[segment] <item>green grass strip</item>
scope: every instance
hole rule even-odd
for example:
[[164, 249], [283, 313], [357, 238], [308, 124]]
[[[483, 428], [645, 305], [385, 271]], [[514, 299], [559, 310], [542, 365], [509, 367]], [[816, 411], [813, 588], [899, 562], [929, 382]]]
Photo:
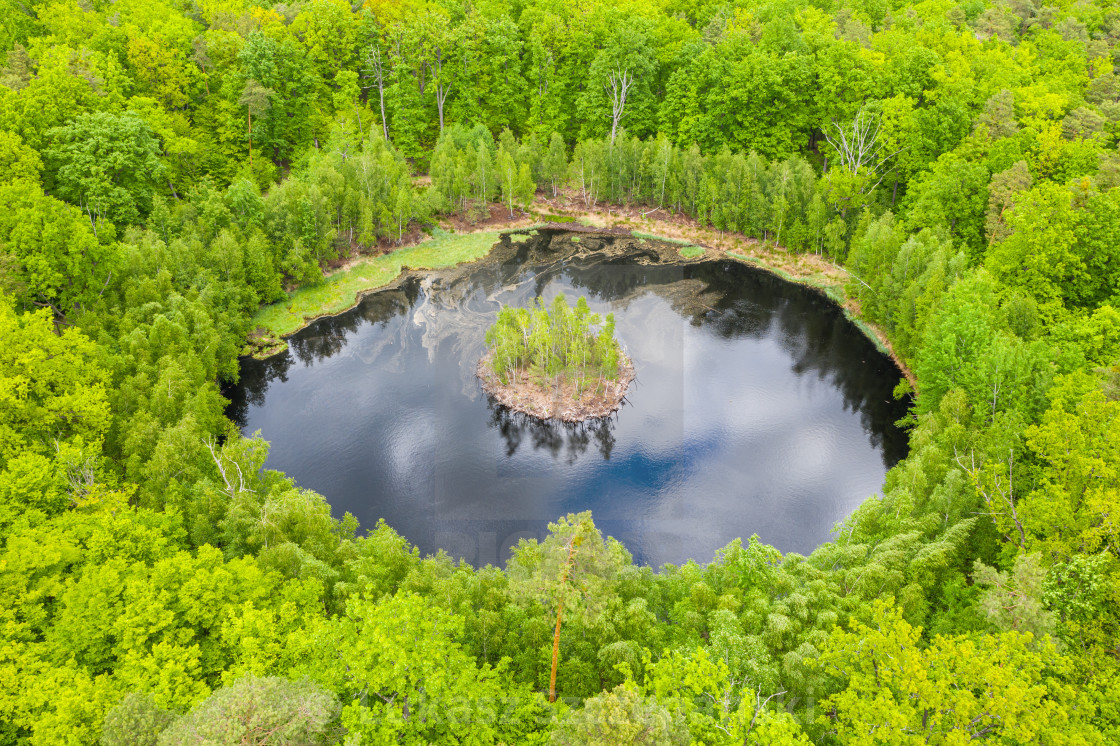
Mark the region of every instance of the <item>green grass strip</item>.
[[395, 279], [406, 267], [412, 269], [437, 269], [475, 260], [485, 256], [499, 240], [499, 231], [492, 231], [464, 234], [455, 234], [437, 230], [431, 238], [417, 245], [403, 248], [357, 264], [327, 277], [318, 285], [298, 288], [284, 300], [261, 308], [252, 319], [252, 329], [262, 327], [270, 334], [277, 336], [291, 334], [305, 325], [308, 320], [327, 315], [336, 314], [355, 306], [359, 293], [385, 285]]

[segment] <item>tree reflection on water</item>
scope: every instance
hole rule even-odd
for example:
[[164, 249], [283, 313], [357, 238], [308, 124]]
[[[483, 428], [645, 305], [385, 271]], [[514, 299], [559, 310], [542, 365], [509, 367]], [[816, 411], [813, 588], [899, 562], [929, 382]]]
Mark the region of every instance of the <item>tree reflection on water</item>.
[[489, 423], [491, 427], [497, 429], [506, 443], [506, 455], [511, 458], [527, 439], [535, 450], [547, 451], [555, 459], [563, 458], [566, 463], [574, 463], [579, 456], [585, 453], [593, 441], [603, 459], [609, 460], [615, 441], [614, 432], [616, 417], [598, 418], [576, 423], [569, 423], [554, 419], [544, 420], [504, 407], [491, 397], [487, 397], [491, 416]]

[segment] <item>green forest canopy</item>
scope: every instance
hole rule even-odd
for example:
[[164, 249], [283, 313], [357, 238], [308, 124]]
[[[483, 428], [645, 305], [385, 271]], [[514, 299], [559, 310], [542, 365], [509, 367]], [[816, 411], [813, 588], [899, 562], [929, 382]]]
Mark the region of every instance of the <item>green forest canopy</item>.
[[[1120, 76], [1120, 13], [1109, 2], [944, 0], [517, 2], [155, 0], [0, 2], [0, 627], [0, 743], [241, 743], [270, 731], [282, 742], [655, 743], [1106, 743], [1120, 741], [1120, 528]], [[327, 263], [373, 246], [392, 247], [445, 215], [480, 216], [496, 200], [511, 214], [556, 194], [583, 210], [618, 204], [661, 210], [844, 265], [849, 303], [882, 329], [918, 379], [908, 456], [829, 541], [808, 556], [786, 555], [746, 537], [704, 562], [645, 569], [585, 516], [558, 517], [546, 539], [519, 543], [505, 568], [473, 568], [441, 554], [424, 558], [388, 526], [333, 519], [324, 499], [263, 466], [268, 443], [240, 435], [226, 418], [218, 381], [234, 381], [252, 313], [296, 286], [320, 283]], [[563, 603], [557, 705], [546, 701], [555, 617]]]

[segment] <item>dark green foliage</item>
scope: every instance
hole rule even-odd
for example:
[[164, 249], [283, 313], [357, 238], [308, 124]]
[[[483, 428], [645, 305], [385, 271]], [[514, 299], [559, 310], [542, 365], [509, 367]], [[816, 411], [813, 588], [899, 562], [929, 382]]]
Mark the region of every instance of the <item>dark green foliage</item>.
[[151, 210], [153, 192], [162, 181], [163, 171], [157, 140], [149, 125], [133, 111], [122, 115], [99, 113], [80, 116], [67, 125], [50, 130], [47, 134], [50, 144], [45, 153], [49, 169], [49, 180], [59, 196], [80, 206], [96, 226], [103, 219], [121, 227], [138, 222]]

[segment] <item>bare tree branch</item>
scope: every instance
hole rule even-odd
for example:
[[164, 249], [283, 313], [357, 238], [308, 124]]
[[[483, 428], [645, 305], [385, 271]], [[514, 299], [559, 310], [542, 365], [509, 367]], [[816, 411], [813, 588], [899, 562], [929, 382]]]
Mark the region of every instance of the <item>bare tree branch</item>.
[[238, 493], [243, 492], [252, 492], [253, 490], [246, 488], [243, 475], [239, 465], [234, 459], [229, 459], [234, 465], [238, 474], [238, 488], [234, 487], [227, 473], [225, 466], [226, 457], [215, 449], [215, 444], [213, 439], [208, 436], [204, 441], [219, 472], [225, 484], [227, 493], [232, 497]]
[[611, 144], [613, 145], [624, 113], [628, 93], [634, 82], [633, 74], [619, 66], [613, 71], [608, 74], [604, 87], [611, 100], [612, 110]]
[[445, 78], [443, 69], [444, 65], [442, 50], [440, 46], [436, 46], [434, 52], [434, 63], [429, 66], [432, 72], [432, 80], [436, 87], [435, 89], [436, 99], [439, 117], [440, 133], [444, 128], [444, 106], [451, 87], [451, 81]]
[[377, 44], [371, 44], [367, 51], [366, 58], [368, 71], [376, 82], [379, 94], [381, 116], [383, 128], [383, 133], [385, 140], [389, 139], [385, 109], [384, 94], [384, 80], [382, 59], [380, 49]]
[[826, 140], [838, 154], [841, 168], [853, 176], [865, 175], [869, 180], [868, 192], [878, 186], [890, 169], [886, 168], [888, 162], [906, 148], [900, 148], [890, 153], [884, 153], [884, 146], [879, 137], [882, 125], [880, 115], [870, 115], [863, 106], [850, 124], [844, 127], [833, 121], [830, 128], [825, 128], [823, 132]]
[[[1007, 480], [1005, 485], [1002, 476], [997, 477], [991, 489], [987, 489], [981, 477], [983, 464], [977, 466], [974, 452], [970, 452], [970, 464], [966, 466], [960, 455], [955, 453], [955, 459], [959, 467], [968, 474], [977, 490], [984, 500], [989, 512], [985, 513], [996, 522], [996, 517], [1008, 517], [1014, 525], [1018, 534], [1018, 545], [1022, 548], [1026, 548], [1025, 530], [1017, 511], [1013, 487], [1014, 451], [1010, 448], [1007, 460]], [[1004, 539], [1011, 543], [1016, 543], [1012, 536], [1005, 534]]]

